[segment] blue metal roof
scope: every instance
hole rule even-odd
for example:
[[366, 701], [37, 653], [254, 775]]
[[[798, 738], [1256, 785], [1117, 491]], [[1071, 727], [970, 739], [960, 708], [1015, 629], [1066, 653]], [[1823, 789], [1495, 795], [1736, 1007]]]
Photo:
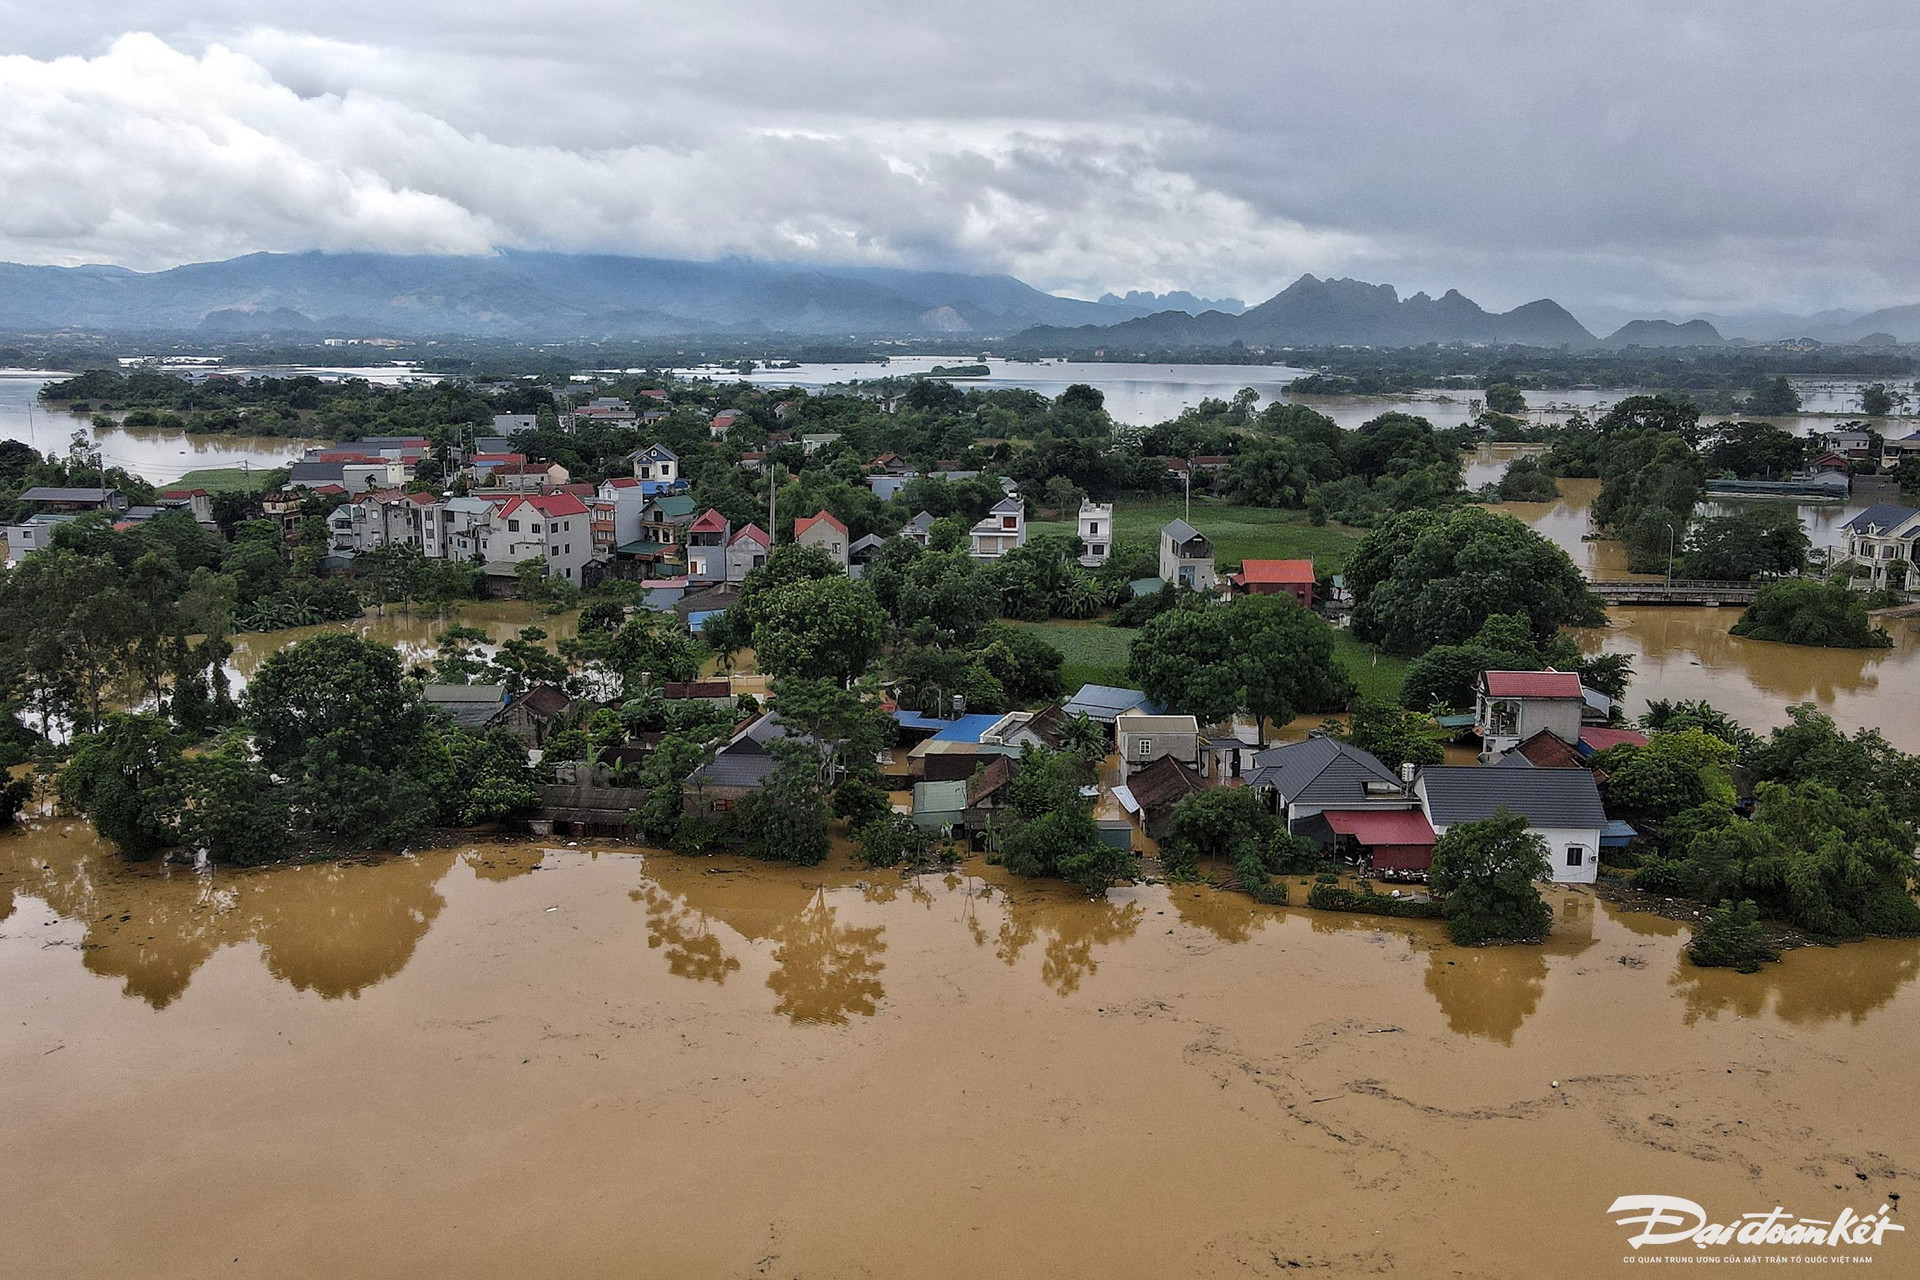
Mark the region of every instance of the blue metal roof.
[[1624, 846], [1639, 834], [1630, 823], [1616, 819], [1608, 821], [1601, 831], [1600, 843], [1604, 846]]
[[961, 716], [945, 722], [945, 726], [933, 735], [933, 741], [978, 743], [984, 733], [1003, 717], [992, 714], [973, 714]]
[[689, 613], [687, 620], [689, 628], [693, 633], [698, 634], [702, 632], [709, 619], [722, 615], [726, 610], [711, 610], [709, 611], [698, 611]]

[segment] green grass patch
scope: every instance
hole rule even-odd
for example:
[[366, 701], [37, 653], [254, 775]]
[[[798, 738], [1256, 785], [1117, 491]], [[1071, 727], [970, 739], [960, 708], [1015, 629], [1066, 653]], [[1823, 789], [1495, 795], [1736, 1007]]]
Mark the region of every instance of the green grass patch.
[[1045, 623], [1010, 622], [1006, 624], [1032, 632], [1060, 651], [1063, 657], [1063, 680], [1069, 692], [1087, 683], [1125, 686], [1132, 639], [1139, 633], [1135, 629], [1114, 627], [1098, 622], [1053, 620]]
[[[1244, 506], [1214, 498], [1197, 496], [1193, 499], [1191, 523], [1214, 542], [1217, 562], [1241, 562], [1247, 559], [1314, 559], [1317, 571], [1343, 572], [1364, 532], [1335, 524], [1313, 527], [1305, 512]], [[1185, 500], [1174, 498], [1143, 501], [1122, 499], [1116, 503], [1114, 519], [1117, 538], [1144, 541], [1157, 548], [1161, 527], [1174, 518], [1185, 518]], [[1072, 534], [1078, 530], [1074, 522], [1036, 521], [1029, 524], [1030, 533], [1057, 532]]]
[[200, 488], [212, 493], [219, 492], [254, 493], [264, 489], [266, 472], [261, 469], [236, 468], [195, 469], [161, 487], [185, 489]]
[[1355, 638], [1350, 631], [1342, 629], [1335, 632], [1335, 658], [1344, 663], [1358, 688], [1361, 697], [1397, 701], [1404, 683], [1410, 660], [1381, 652], [1376, 648]]

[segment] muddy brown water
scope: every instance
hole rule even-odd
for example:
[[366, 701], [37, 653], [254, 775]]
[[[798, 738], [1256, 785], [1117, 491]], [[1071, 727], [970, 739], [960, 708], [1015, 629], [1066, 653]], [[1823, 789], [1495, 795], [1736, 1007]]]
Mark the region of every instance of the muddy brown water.
[[[1920, 940], [1797, 951], [1760, 976], [1698, 971], [1681, 957], [1687, 926], [1555, 889], [1556, 930], [1546, 947], [1472, 951], [1449, 946], [1436, 925], [1267, 908], [1204, 886], [1140, 886], [1092, 902], [979, 865], [923, 878], [673, 857], [594, 841], [562, 848], [480, 843], [373, 862], [216, 874], [123, 864], [77, 824], [42, 818], [0, 835], [0, 1147], [8, 1274], [180, 1276], [1236, 1276], [1274, 1272], [1515, 1277], [1611, 1275], [1628, 1251], [1605, 1211], [1617, 1194], [1678, 1194], [1724, 1211], [1871, 1209], [1920, 1180], [1920, 1130], [1903, 1074], [1920, 1046]], [[1920, 1245], [1893, 1239], [1878, 1275], [1912, 1274]]]

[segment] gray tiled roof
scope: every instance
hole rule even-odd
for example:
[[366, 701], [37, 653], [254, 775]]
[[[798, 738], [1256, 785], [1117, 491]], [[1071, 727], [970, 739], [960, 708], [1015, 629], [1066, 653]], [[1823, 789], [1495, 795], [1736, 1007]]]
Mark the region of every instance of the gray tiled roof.
[[1163, 533], [1171, 537], [1174, 542], [1183, 544], [1196, 538], [1202, 537], [1198, 530], [1183, 519], [1177, 518], [1166, 524], [1163, 528]]
[[1865, 533], [1883, 533], [1920, 514], [1920, 510], [1893, 504], [1881, 503], [1869, 507], [1844, 525], [1844, 529]]
[[1503, 805], [1524, 817], [1535, 827], [1562, 828], [1600, 828], [1608, 821], [1592, 773], [1582, 769], [1529, 769], [1470, 766], [1436, 766], [1425, 769], [1421, 776], [1427, 799], [1430, 820], [1438, 826], [1488, 819]]
[[1287, 803], [1334, 807], [1362, 803], [1368, 798], [1365, 789], [1368, 782], [1399, 785], [1401, 780], [1393, 771], [1370, 753], [1330, 738], [1319, 737], [1259, 752], [1254, 759], [1254, 770], [1248, 779], [1249, 785], [1273, 787]]

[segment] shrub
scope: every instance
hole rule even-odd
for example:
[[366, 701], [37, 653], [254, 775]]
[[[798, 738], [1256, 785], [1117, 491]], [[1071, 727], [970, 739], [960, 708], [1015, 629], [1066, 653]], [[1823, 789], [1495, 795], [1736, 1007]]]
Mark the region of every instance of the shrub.
[[1757, 972], [1763, 963], [1777, 960], [1778, 954], [1766, 929], [1759, 922], [1757, 905], [1750, 899], [1735, 903], [1724, 899], [1695, 930], [1689, 945], [1689, 954], [1694, 964], [1703, 967], [1729, 967], [1743, 973]]
[[1329, 882], [1329, 878], [1322, 876], [1308, 895], [1307, 905], [1319, 910], [1376, 914], [1405, 918], [1440, 918], [1444, 913], [1443, 905], [1431, 901], [1409, 898], [1399, 898], [1370, 891], [1357, 891]]

